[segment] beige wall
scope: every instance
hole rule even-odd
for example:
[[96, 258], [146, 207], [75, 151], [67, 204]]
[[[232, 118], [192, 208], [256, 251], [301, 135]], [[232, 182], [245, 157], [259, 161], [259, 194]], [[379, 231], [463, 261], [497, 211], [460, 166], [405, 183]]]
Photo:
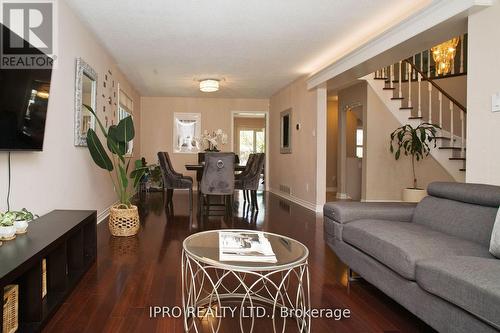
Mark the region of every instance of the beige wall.
[[[96, 38], [79, 20], [64, 2], [58, 2], [59, 12], [59, 43], [58, 68], [53, 71], [47, 117], [45, 139], [43, 152], [12, 152], [12, 176], [11, 209], [28, 208], [39, 214], [44, 214], [54, 209], [96, 209], [100, 214], [117, 200], [114, 193], [109, 177], [105, 171], [95, 166], [86, 148], [74, 146], [74, 98], [75, 62], [77, 57], [81, 57], [97, 71], [99, 76], [99, 85], [97, 101], [97, 107], [100, 117], [103, 118], [102, 109], [103, 98], [101, 97], [102, 79], [106, 70], [111, 70], [115, 79], [135, 101], [135, 120], [137, 132], [135, 154], [140, 157], [140, 109], [139, 96], [115, 66], [116, 62], [99, 43]], [[0, 210], [6, 209], [7, 179], [7, 152], [0, 154]]]
[[[310, 205], [316, 205], [316, 139], [315, 135], [316, 125], [317, 91], [313, 90], [309, 91], [306, 86], [306, 77], [301, 77], [282, 89], [270, 98], [270, 145], [269, 149], [270, 165], [270, 187], [272, 191], [279, 193], [280, 184], [290, 186], [292, 196]], [[292, 108], [292, 154], [280, 154], [280, 112]], [[300, 130], [295, 129], [295, 124], [300, 124]]]
[[234, 120], [234, 126], [233, 124], [234, 130], [233, 143], [234, 151], [238, 153], [239, 151], [239, 130], [248, 129], [265, 129], [266, 125], [266, 121], [265, 118], [235, 117]]
[[[152, 163], [157, 162], [157, 151], [166, 151], [170, 153], [174, 167], [177, 171], [187, 175], [194, 176], [194, 173], [186, 171], [184, 165], [187, 163], [193, 163], [197, 162], [197, 154], [173, 153], [173, 117], [174, 113], [201, 113], [201, 118], [202, 131], [206, 129], [210, 131], [221, 128], [230, 136], [231, 128], [231, 111], [268, 111], [269, 107], [269, 100], [265, 99], [239, 99], [172, 97], [141, 97], [141, 128], [142, 132], [141, 141], [141, 151], [146, 160]], [[231, 150], [231, 141], [224, 146], [220, 147], [222, 151], [227, 151]]]
[[495, 113], [491, 112], [491, 95], [500, 91], [500, 68], [499, 64], [500, 54], [500, 45], [497, 40], [500, 33], [499, 19], [500, 15], [500, 2], [496, 0], [494, 5], [470, 16], [468, 23], [468, 38], [469, 43], [468, 52], [468, 77], [467, 90], [468, 96], [467, 107], [468, 111], [467, 116], [468, 127], [466, 181], [500, 185], [500, 153], [499, 149], [500, 135], [500, 112]]
[[[401, 157], [399, 161], [395, 160], [389, 149], [389, 143], [390, 133], [401, 125], [378, 97], [371, 87], [367, 85], [365, 133], [365, 140], [366, 144], [363, 171], [364, 186], [363, 193], [363, 199], [369, 200], [401, 200], [401, 192], [403, 188], [412, 186], [411, 162], [409, 157]], [[417, 164], [417, 176], [419, 187], [426, 188], [429, 183], [433, 181], [453, 181], [453, 179], [439, 163], [430, 156]]]
[[337, 155], [338, 133], [338, 101], [327, 101], [327, 159], [326, 180], [326, 184], [327, 188], [335, 188], [337, 185]]

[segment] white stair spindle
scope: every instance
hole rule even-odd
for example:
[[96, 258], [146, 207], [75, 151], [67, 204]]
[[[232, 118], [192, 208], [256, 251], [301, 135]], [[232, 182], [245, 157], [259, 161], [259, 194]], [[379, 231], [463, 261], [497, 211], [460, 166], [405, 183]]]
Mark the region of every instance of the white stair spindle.
[[443, 121], [442, 112], [442, 105], [443, 107], [442, 98], [442, 94], [439, 90], [438, 94], [439, 108], [439, 125], [441, 128], [441, 129], [443, 128], [443, 124], [442, 119]]
[[399, 61], [398, 81], [398, 91], [399, 89], [398, 96], [400, 98], [402, 98], [402, 61]]
[[390, 68], [390, 88], [394, 88], [394, 83], [393, 85], [394, 77], [394, 65], [391, 65]]
[[464, 115], [464, 111], [460, 109], [461, 130], [461, 156], [464, 157], [465, 157], [465, 130]]
[[410, 107], [412, 106], [411, 95], [411, 84], [412, 72], [412, 68], [410, 64], [408, 64], [408, 107]]
[[432, 123], [432, 85], [429, 81], [428, 83], [428, 87], [429, 103], [429, 123]]
[[422, 51], [420, 54], [420, 69], [422, 73], [423, 71], [423, 57], [424, 53]]
[[417, 72], [418, 88], [418, 117], [422, 117], [421, 102], [421, 77], [420, 73]]
[[451, 145], [453, 148], [454, 144], [454, 122], [453, 115], [454, 117], [453, 110], [453, 102], [451, 101], [449, 102], [450, 114], [450, 131]]
[[[416, 79], [415, 73], [413, 71], [409, 72], [411, 73], [410, 77], [413, 79]], [[412, 57], [412, 63], [416, 65], [416, 60], [415, 62], [416, 58], [414, 54]]]

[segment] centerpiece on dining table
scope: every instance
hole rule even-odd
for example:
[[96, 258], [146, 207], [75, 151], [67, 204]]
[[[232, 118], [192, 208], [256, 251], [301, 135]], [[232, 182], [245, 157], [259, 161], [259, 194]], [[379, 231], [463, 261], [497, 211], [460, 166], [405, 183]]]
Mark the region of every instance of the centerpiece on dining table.
[[216, 130], [211, 132], [207, 130], [205, 130], [200, 138], [197, 138], [198, 143], [199, 141], [200, 146], [204, 147], [206, 152], [218, 152], [220, 151], [219, 147], [227, 144], [228, 139], [228, 135], [221, 129]]

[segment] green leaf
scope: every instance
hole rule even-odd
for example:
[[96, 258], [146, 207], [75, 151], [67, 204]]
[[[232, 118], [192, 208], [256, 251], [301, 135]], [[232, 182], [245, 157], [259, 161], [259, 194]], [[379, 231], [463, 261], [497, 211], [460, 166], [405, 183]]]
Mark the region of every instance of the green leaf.
[[118, 129], [116, 125], [111, 125], [108, 130], [107, 146], [111, 152], [121, 157], [120, 158], [124, 163], [123, 155], [125, 155], [127, 150], [127, 145], [125, 142], [121, 142], [119, 139], [118, 134]]
[[116, 141], [124, 143], [128, 143], [129, 142], [134, 138], [135, 134], [135, 132], [132, 118], [133, 117], [129, 116], [120, 121], [117, 126], [116, 128], [116, 132], [114, 133]]
[[108, 155], [100, 140], [97, 135], [93, 129], [89, 129], [87, 133], [87, 144], [90, 154], [94, 161], [99, 167], [108, 171], [113, 171], [113, 164]]
[[135, 189], [138, 185], [141, 179], [144, 175], [146, 173], [147, 169], [146, 167], [143, 168], [134, 170], [134, 180], [133, 185]]
[[84, 107], [88, 109], [89, 112], [91, 112], [97, 121], [98, 124], [104, 136], [107, 137], [107, 130], [106, 132], [105, 128], [100, 120], [97, 116], [94, 110], [89, 106], [85, 104], [83, 104]]

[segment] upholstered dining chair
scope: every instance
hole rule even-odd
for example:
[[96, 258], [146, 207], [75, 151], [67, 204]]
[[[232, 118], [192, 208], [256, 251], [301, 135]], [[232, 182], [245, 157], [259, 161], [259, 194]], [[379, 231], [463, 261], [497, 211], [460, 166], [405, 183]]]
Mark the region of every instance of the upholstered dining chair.
[[176, 189], [189, 189], [189, 211], [191, 216], [193, 205], [193, 181], [192, 177], [184, 175], [175, 171], [173, 167], [168, 152], [158, 152], [158, 157], [163, 179], [164, 189], [167, 193], [167, 205], [173, 209], [173, 203], [172, 199], [173, 195], [173, 191]]
[[[251, 153], [249, 156], [249, 157], [245, 166], [245, 169], [240, 173], [235, 175], [235, 179], [240, 179], [243, 177], [244, 177], [249, 174], [253, 165], [253, 164], [255, 161], [256, 154], [255, 153]], [[244, 201], [250, 200], [249, 195], [250, 197], [250, 193], [249, 190], [243, 190], [243, 193]]]
[[257, 210], [259, 209], [257, 199], [257, 192], [260, 182], [260, 177], [262, 173], [264, 167], [265, 159], [265, 153], [259, 153], [254, 155], [255, 156], [251, 166], [249, 172], [240, 177], [235, 179], [235, 189], [237, 190], [250, 191], [251, 206]]
[[[205, 154], [205, 165], [203, 170], [203, 174], [200, 185], [201, 189], [200, 212], [208, 215], [210, 211], [210, 206], [224, 206], [226, 213], [231, 214], [232, 208], [232, 198], [234, 190], [234, 184], [235, 180], [234, 175], [234, 166], [235, 158], [233, 153], [210, 152]], [[224, 204], [210, 204], [210, 196], [222, 196], [224, 199]]]

